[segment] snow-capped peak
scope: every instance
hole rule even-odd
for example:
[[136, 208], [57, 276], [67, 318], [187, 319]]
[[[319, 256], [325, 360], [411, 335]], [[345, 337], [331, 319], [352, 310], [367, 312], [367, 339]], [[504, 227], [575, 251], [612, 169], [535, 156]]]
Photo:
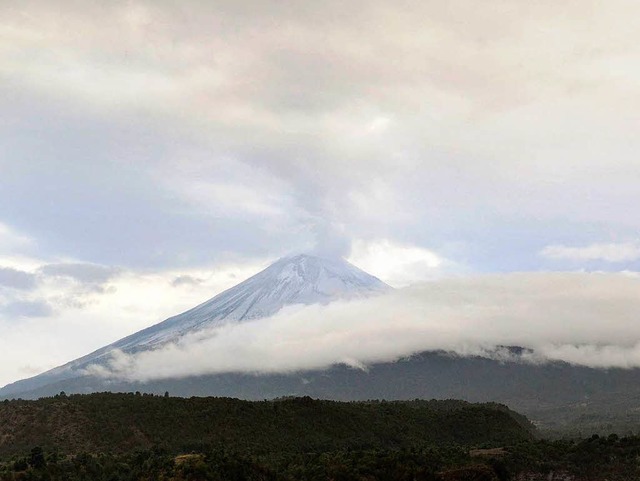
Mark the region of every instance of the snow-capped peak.
[[35, 377], [4, 387], [5, 394], [22, 389], [28, 390], [52, 382], [84, 375], [84, 367], [105, 362], [115, 350], [131, 353], [150, 349], [176, 341], [186, 334], [228, 323], [238, 322], [272, 316], [286, 305], [328, 303], [334, 300], [358, 298], [382, 293], [392, 288], [381, 281], [340, 258], [327, 258], [316, 255], [300, 254], [280, 259], [259, 273], [192, 309], [122, 339], [83, 357]]
[[271, 316], [287, 305], [325, 303], [338, 299], [346, 299], [366, 296], [387, 291], [390, 287], [375, 277], [368, 274], [340, 258], [327, 258], [306, 254], [284, 257], [252, 277], [194, 308], [117, 342], [114, 347], [126, 350], [143, 345], [154, 345], [174, 340], [188, 332], [205, 328], [218, 326], [230, 322], [239, 322]]

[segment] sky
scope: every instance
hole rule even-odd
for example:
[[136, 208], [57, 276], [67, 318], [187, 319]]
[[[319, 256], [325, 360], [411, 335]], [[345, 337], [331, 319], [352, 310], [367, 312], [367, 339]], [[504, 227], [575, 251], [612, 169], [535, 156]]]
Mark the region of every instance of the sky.
[[[598, 294], [620, 303], [592, 322], [617, 326], [615, 336], [600, 341], [617, 350], [617, 338], [634, 339], [633, 319], [623, 316], [633, 304], [633, 296], [612, 297], [611, 287], [623, 282], [632, 293], [640, 265], [640, 158], [640, 34], [634, 21], [640, 14], [640, 4], [632, 0], [430, 1], [121, 1], [28, 0], [0, 3], [0, 361], [0, 385], [47, 370], [188, 308], [241, 281], [285, 254], [312, 250], [343, 257], [394, 286], [445, 286], [457, 279], [473, 292], [482, 291], [487, 275], [509, 280], [525, 299], [528, 277], [566, 275], [579, 287], [597, 277]], [[579, 313], [585, 297], [577, 295], [564, 308]]]

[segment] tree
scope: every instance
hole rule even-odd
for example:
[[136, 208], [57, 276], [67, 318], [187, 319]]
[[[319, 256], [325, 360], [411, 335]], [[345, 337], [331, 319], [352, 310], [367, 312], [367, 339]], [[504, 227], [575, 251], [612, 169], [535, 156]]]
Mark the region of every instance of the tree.
[[43, 451], [41, 447], [34, 447], [31, 451], [28, 464], [35, 469], [41, 469], [46, 466], [46, 462]]

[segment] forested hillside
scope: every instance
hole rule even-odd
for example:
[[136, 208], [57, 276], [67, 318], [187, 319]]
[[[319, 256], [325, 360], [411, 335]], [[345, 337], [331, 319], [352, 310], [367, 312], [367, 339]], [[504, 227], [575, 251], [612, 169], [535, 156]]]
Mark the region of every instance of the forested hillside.
[[35, 446], [66, 453], [89, 452], [107, 452], [116, 453], [159, 446], [173, 452], [189, 451], [203, 445], [214, 445], [250, 453], [323, 451], [336, 449], [405, 448], [438, 443], [454, 443], [472, 446], [497, 445], [531, 439], [531, 434], [527, 419], [497, 404], [475, 405], [460, 401], [350, 402], [321, 401], [303, 398], [256, 402], [225, 398], [178, 398], [148, 395], [99, 393], [88, 395], [60, 395], [35, 401], [5, 401], [0, 403], [0, 458], [22, 453]]
[[547, 441], [535, 439], [529, 420], [499, 404], [471, 404], [463, 401], [341, 402], [296, 398], [254, 402], [225, 398], [177, 398], [151, 395], [102, 393], [87, 395], [59, 395], [34, 401], [0, 401], [0, 481], [379, 481], [538, 481], [558, 478], [566, 481], [625, 480], [640, 479], [640, 437], [592, 436], [582, 440]]

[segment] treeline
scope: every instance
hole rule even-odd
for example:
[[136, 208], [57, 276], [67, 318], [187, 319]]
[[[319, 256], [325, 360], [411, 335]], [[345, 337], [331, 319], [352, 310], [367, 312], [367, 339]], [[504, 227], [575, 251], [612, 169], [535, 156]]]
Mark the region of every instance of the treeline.
[[438, 444], [455, 444], [469, 446], [492, 446], [510, 444], [531, 439], [531, 427], [526, 419], [500, 405], [476, 405], [460, 401], [358, 402], [323, 401], [301, 398], [254, 402], [225, 398], [179, 398], [134, 394], [99, 393], [87, 395], [59, 395], [34, 401], [0, 401], [0, 459], [23, 454], [36, 445], [48, 452], [75, 454], [83, 452], [119, 454], [159, 447], [170, 453], [198, 451], [203, 446], [221, 446], [235, 452], [250, 454], [324, 452], [344, 450], [406, 449]]
[[625, 480], [640, 479], [640, 437], [594, 436], [578, 441], [535, 440], [528, 420], [498, 404], [471, 404], [463, 401], [337, 402], [298, 398], [253, 402], [224, 398], [176, 398], [139, 394], [99, 394], [66, 396], [61, 394], [51, 398], [0, 402], [0, 481], [377, 481], [530, 481], [561, 479], [566, 481]]
[[0, 481], [379, 481], [541, 481], [550, 479], [569, 481], [628, 481], [640, 479], [640, 437], [594, 437], [580, 441], [526, 441], [501, 449], [471, 451], [461, 445], [444, 445], [407, 449], [336, 450], [310, 453], [275, 453], [259, 455], [231, 451], [222, 447], [202, 447], [201, 451], [177, 455], [158, 449], [121, 454], [93, 454], [83, 453], [67, 456], [34, 448], [24, 456], [19, 456], [0, 464]]
[[[29, 455], [0, 467], [0, 480], [5, 481], [147, 481], [155, 480], [174, 481], [238, 481], [359, 480], [434, 481], [443, 479], [443, 474], [469, 461], [466, 450], [454, 446], [446, 448], [434, 448], [419, 450], [375, 450], [361, 451], [345, 450], [317, 453], [251, 455], [228, 451], [222, 448], [204, 450], [204, 452], [173, 456], [162, 450], [155, 450], [119, 455], [102, 454], [98, 455], [84, 454], [68, 457], [43, 452], [37, 447]], [[480, 472], [488, 470], [484, 465]]]

